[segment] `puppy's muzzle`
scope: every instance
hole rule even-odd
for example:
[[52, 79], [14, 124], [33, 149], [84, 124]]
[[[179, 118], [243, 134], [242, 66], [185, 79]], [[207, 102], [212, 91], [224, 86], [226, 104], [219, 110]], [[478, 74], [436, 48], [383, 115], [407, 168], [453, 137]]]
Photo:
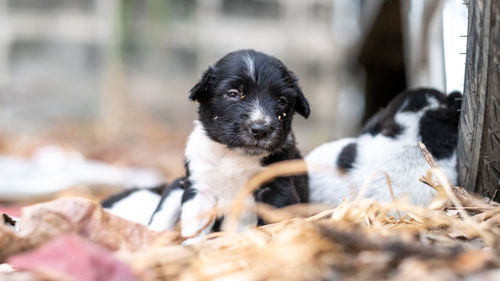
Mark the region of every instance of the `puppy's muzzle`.
[[251, 124], [249, 129], [252, 135], [255, 139], [260, 140], [268, 136], [272, 131], [272, 127], [263, 123], [259, 123], [261, 122], [257, 123]]

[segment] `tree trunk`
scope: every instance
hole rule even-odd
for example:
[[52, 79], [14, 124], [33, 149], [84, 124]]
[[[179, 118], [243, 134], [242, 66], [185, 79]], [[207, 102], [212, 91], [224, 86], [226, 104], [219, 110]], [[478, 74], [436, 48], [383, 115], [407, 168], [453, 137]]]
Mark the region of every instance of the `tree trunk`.
[[464, 95], [459, 133], [458, 154], [459, 184], [467, 189], [490, 197], [497, 201], [500, 197], [500, 80], [499, 74], [500, 38], [500, 1], [494, 0], [469, 0], [469, 16]]

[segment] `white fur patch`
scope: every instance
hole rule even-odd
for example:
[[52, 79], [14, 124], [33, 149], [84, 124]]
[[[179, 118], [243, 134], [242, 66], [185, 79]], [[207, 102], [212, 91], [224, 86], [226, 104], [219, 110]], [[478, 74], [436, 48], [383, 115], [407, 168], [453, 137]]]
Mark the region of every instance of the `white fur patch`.
[[429, 103], [428, 107], [431, 109], [436, 109], [440, 106], [440, 102], [434, 97], [428, 97], [427, 100], [428, 104]]
[[[199, 121], [194, 121], [195, 126], [193, 131], [189, 137], [186, 148], [185, 157], [189, 162], [189, 166], [191, 174], [189, 178], [193, 189], [198, 190], [194, 198], [184, 203], [182, 207], [181, 221], [182, 235], [186, 237], [196, 233], [207, 224], [208, 219], [199, 219], [204, 215], [214, 209], [220, 210], [229, 207], [239, 190], [245, 184], [249, 177], [258, 172], [261, 168], [259, 156], [251, 156], [239, 153], [229, 149], [224, 145], [210, 139], [207, 135], [202, 125]], [[256, 216], [244, 215], [244, 217], [255, 217], [255, 221], [245, 223], [256, 225]], [[209, 232], [213, 222], [208, 225], [208, 230], [204, 229], [202, 235]], [[253, 198], [249, 198], [250, 202], [249, 205], [253, 205]]]
[[246, 65], [247, 73], [254, 81], [256, 80], [255, 73], [255, 67], [254, 58], [247, 54], [242, 57], [245, 64]]
[[171, 230], [175, 227], [175, 224], [179, 221], [181, 208], [181, 201], [183, 193], [183, 189], [175, 189], [170, 192], [165, 200], [161, 203], [160, 210], [154, 214], [149, 225], [149, 228], [156, 231]]
[[256, 121], [265, 122], [263, 123], [268, 124], [272, 121], [271, 120], [270, 116], [266, 114], [266, 112], [262, 106], [260, 105], [260, 101], [257, 99], [253, 101], [252, 106], [252, 110], [250, 114], [250, 120], [255, 122]]
[[110, 208], [105, 209], [109, 212], [113, 214], [134, 222], [140, 223], [144, 225], [148, 225], [151, 216], [159, 202], [161, 198], [158, 194], [146, 189], [143, 190], [135, 191], [125, 198], [117, 202]]

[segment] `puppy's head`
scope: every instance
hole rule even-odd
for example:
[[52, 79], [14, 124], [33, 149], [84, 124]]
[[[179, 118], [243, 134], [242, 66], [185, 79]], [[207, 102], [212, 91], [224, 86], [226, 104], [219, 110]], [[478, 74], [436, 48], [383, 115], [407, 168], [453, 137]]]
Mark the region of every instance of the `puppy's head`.
[[[449, 157], [453, 152], [456, 146], [458, 130], [458, 126], [462, 96], [459, 92], [455, 92], [448, 95], [433, 89], [420, 88], [403, 92], [397, 96], [384, 108], [371, 118], [368, 121], [361, 133], [369, 133], [373, 135], [379, 134], [397, 139], [401, 135], [406, 132], [413, 132], [416, 141], [423, 141], [434, 156], [439, 159]], [[410, 129], [415, 127], [415, 131]]]
[[240, 50], [228, 54], [206, 70], [201, 79], [190, 91], [190, 99], [199, 102], [199, 118], [210, 138], [225, 145], [231, 149], [250, 155], [262, 156], [274, 152], [282, 146], [290, 132], [292, 119], [295, 112], [307, 118], [310, 112], [309, 104], [298, 85], [298, 81], [294, 74], [286, 68], [281, 61], [271, 56], [251, 50]]

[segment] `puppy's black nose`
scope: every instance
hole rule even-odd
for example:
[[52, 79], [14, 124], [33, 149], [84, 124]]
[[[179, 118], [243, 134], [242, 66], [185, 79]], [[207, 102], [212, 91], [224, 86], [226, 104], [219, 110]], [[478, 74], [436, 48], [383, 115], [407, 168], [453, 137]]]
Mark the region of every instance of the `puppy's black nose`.
[[267, 136], [271, 131], [271, 127], [267, 125], [261, 124], [253, 124], [252, 126], [251, 124], [250, 130], [255, 138], [257, 139], [261, 139]]

